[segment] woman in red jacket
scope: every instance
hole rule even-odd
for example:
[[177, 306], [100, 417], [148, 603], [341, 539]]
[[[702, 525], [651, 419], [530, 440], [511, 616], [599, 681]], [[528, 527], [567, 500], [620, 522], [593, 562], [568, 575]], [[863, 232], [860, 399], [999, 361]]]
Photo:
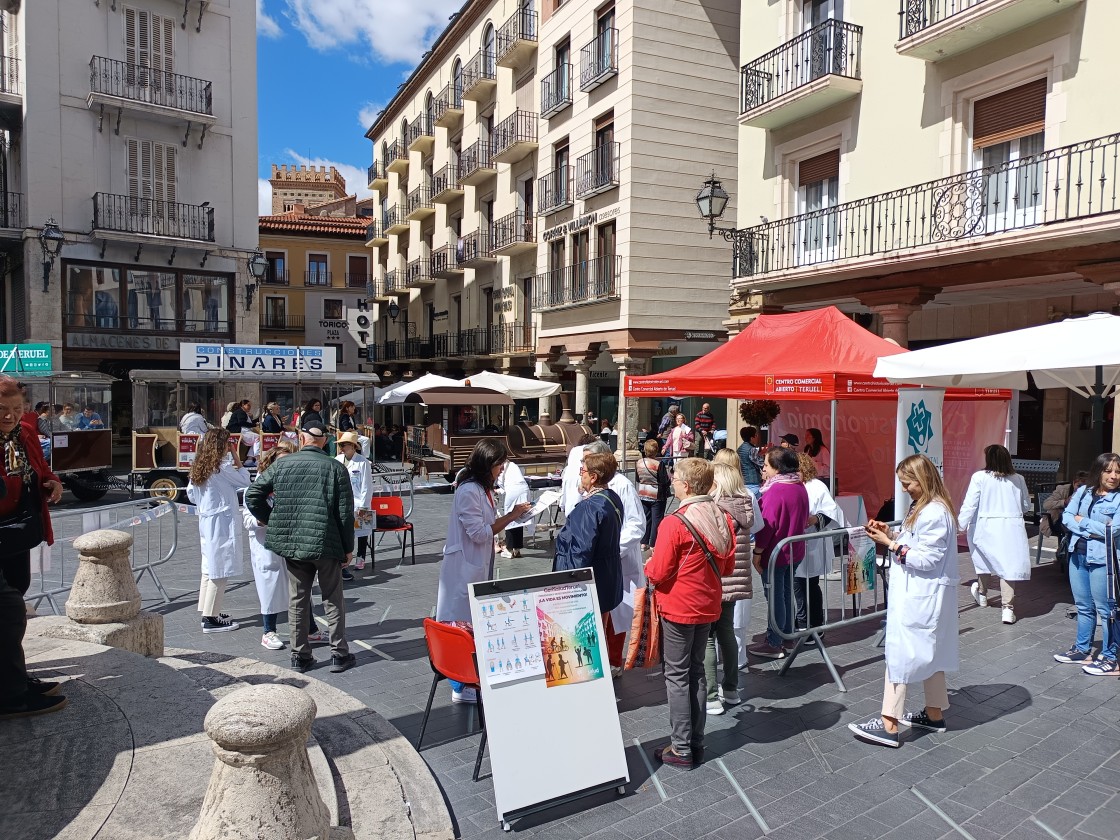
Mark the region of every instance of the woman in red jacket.
[[671, 730], [671, 745], [655, 750], [656, 760], [689, 770], [703, 758], [707, 689], [704, 662], [706, 645], [711, 623], [721, 617], [722, 578], [733, 573], [735, 544], [733, 520], [708, 496], [713, 480], [713, 464], [701, 458], [687, 458], [676, 463], [672, 485], [681, 507], [674, 514], [663, 519], [658, 530], [654, 553], [644, 568], [647, 577], [656, 588], [658, 612], [662, 623], [662, 648]]
[[53, 504], [61, 498], [62, 485], [45, 461], [36, 431], [21, 423], [24, 406], [24, 398], [16, 381], [6, 376], [0, 378], [0, 524], [30, 513], [30, 522], [24, 522], [26, 537], [16, 535], [13, 529], [0, 529], [0, 719], [27, 716], [56, 710], [65, 705], [65, 698], [52, 695], [58, 690], [58, 683], [40, 681], [27, 675], [22, 645], [27, 620], [23, 597], [30, 584], [30, 543], [54, 543], [47, 503]]

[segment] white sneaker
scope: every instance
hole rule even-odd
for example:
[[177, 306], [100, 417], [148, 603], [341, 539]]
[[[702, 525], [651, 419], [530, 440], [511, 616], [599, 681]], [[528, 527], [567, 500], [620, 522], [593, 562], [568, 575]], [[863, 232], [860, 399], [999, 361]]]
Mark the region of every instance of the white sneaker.
[[462, 703], [477, 704], [477, 689], [466, 687], [459, 691], [452, 690], [452, 703]]
[[308, 634], [308, 642], [314, 644], [319, 644], [329, 642], [329, 636], [321, 630], [317, 629], [315, 631]]
[[977, 605], [981, 607], [987, 607], [988, 605], [986, 590], [981, 590], [979, 582], [977, 581], [972, 583], [970, 590], [972, 596]]
[[358, 557], [353, 565], [356, 570], [364, 570], [366, 565], [366, 557]]
[[727, 705], [732, 706], [738, 705], [741, 701], [741, 700], [738, 690], [733, 689], [729, 690], [719, 687], [719, 696], [722, 702]]
[[1012, 607], [1003, 607], [1002, 612], [1002, 623], [1008, 625], [1016, 623], [1017, 619]]
[[504, 548], [498, 553], [502, 558], [511, 559], [513, 558], [513, 553], [509, 550]]
[[722, 702], [718, 699], [714, 701], [708, 701], [706, 705], [707, 714], [712, 715], [720, 715], [724, 714], [725, 710]]
[[261, 642], [262, 647], [271, 650], [280, 650], [286, 647], [284, 643], [275, 632], [267, 632], [262, 635]]

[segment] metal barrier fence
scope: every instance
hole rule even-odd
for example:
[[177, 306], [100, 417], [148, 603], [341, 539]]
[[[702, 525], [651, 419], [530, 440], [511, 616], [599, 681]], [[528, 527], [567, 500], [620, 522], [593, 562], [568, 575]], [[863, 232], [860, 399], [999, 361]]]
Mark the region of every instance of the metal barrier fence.
[[[823, 641], [822, 634], [867, 621], [885, 619], [887, 602], [886, 570], [888, 565], [860, 526], [809, 533], [785, 538], [773, 548], [764, 577], [768, 607], [768, 624], [784, 642], [795, 642], [793, 649], [786, 653], [778, 673], [784, 675], [802, 651], [811, 646], [817, 648], [840, 692], [847, 689]], [[798, 578], [798, 571], [804, 560], [779, 568], [775, 562], [783, 548], [798, 543], [810, 543], [816, 541], [824, 542], [827, 561], [826, 573], [814, 578]], [[779, 605], [774, 586], [776, 573], [786, 576], [782, 598], [789, 611], [791, 631], [779, 630], [776, 612]], [[803, 588], [804, 617], [802, 627], [798, 618], [797, 588]], [[851, 543], [867, 539], [870, 546], [858, 555], [850, 551]], [[818, 602], [823, 621], [814, 623], [813, 601]], [[891, 522], [889, 527], [897, 527], [900, 522]]]
[[93, 508], [52, 511], [51, 518], [55, 542], [50, 548], [45, 545], [31, 552], [32, 574], [38, 578], [37, 590], [34, 582], [23, 599], [36, 607], [45, 599], [56, 615], [61, 614], [55, 598], [69, 592], [78, 563], [78, 553], [73, 547], [74, 539], [93, 530], [108, 529], [127, 531], [133, 535], [130, 562], [138, 584], [146, 573], [152, 580], [165, 603], [171, 602], [155, 568], [171, 560], [177, 550], [179, 518], [177, 505], [169, 501], [137, 500]]

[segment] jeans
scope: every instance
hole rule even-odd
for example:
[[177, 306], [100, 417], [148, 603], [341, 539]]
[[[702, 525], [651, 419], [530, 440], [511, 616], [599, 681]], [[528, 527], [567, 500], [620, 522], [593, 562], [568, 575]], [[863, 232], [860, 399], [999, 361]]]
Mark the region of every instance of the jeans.
[[277, 614], [275, 613], [264, 613], [262, 616], [263, 633], [276, 632], [277, 626], [276, 618]]
[[749, 491], [753, 494], [753, 498], [757, 500], [760, 492], [761, 486], [760, 484], [755, 484], [747, 483], [746, 486]]
[[819, 577], [804, 578], [800, 577], [794, 577], [794, 589], [796, 608], [796, 615], [795, 619], [797, 628], [820, 628], [825, 622], [825, 618], [822, 592]]
[[661, 619], [663, 664], [670, 719], [672, 748], [681, 756], [690, 757], [693, 750], [703, 748], [706, 717], [707, 686], [704, 663], [705, 650], [711, 624], [681, 624]]
[[651, 547], [655, 545], [657, 531], [664, 516], [667, 500], [656, 500], [649, 502], [642, 502], [643, 510], [646, 521], [646, 529], [643, 536], [642, 543]]
[[[734, 626], [735, 601], [722, 603], [722, 610], [719, 619], [710, 625], [710, 631], [707, 639], [704, 664], [707, 687], [706, 700], [711, 701], [718, 701], [718, 689], [721, 685], [725, 691], [738, 690], [738, 643]], [[723, 682], [717, 682], [717, 673], [716, 650], [718, 644], [723, 666]]]
[[[778, 630], [792, 634], [794, 617], [796, 607], [791, 604], [792, 589], [790, 580], [791, 576], [791, 566], [779, 566], [774, 569], [774, 581], [772, 587], [768, 586], [764, 587], [768, 601], [772, 602], [774, 620], [768, 624], [766, 638], [767, 644], [776, 647], [782, 646], [784, 641], [782, 637], [778, 635]], [[766, 580], [767, 575], [765, 573], [762, 579]], [[768, 574], [768, 568], [763, 570]]]
[[1117, 659], [1117, 643], [1116, 628], [1110, 618], [1111, 612], [1115, 605], [1107, 590], [1107, 573], [1105, 564], [1088, 565], [1085, 553], [1075, 552], [1070, 557], [1069, 573], [1070, 583], [1077, 611], [1077, 629], [1076, 646], [1079, 650], [1088, 651], [1093, 644], [1097, 614], [1101, 617], [1102, 631], [1102, 643], [1101, 656], [1113, 660]]

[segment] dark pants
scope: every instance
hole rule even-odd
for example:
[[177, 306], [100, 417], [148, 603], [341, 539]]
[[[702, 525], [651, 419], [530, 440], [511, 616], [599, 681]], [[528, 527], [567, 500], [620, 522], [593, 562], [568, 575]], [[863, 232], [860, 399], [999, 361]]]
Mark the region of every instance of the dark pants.
[[357, 543], [355, 556], [361, 558], [365, 558], [367, 553], [370, 536], [359, 536], [357, 539]]
[[524, 546], [524, 528], [507, 529], [504, 533], [506, 547], [511, 550], [521, 550]]
[[646, 521], [646, 528], [643, 538], [642, 543], [651, 547], [655, 545], [656, 535], [659, 526], [664, 516], [666, 504], [666, 500], [653, 500], [655, 501], [642, 503]]
[[[734, 618], [735, 602], [723, 602], [720, 618], [710, 625], [709, 637], [706, 644], [705, 663], [705, 670], [707, 686], [707, 701], [718, 701], [718, 690], [721, 685], [725, 691], [738, 690], [738, 644], [734, 627]], [[720, 683], [717, 678], [717, 645], [723, 664], [723, 679]]]
[[797, 628], [817, 628], [822, 626], [825, 622], [823, 598], [819, 577], [804, 578], [800, 577], [794, 577], [794, 590], [796, 605], [796, 615], [795, 619]]
[[22, 644], [27, 624], [26, 608], [22, 597], [30, 586], [30, 552], [21, 552], [4, 558], [0, 564], [0, 702], [5, 704], [19, 701], [27, 691], [27, 671]]
[[289, 624], [291, 636], [291, 647], [293, 655], [308, 659], [312, 657], [312, 650], [307, 638], [311, 608], [312, 588], [317, 575], [326, 613], [332, 655], [343, 656], [349, 652], [345, 636], [345, 605], [341, 575], [342, 564], [334, 560], [315, 562], [286, 559], [286, 564], [289, 575]]
[[662, 619], [662, 645], [664, 674], [668, 701], [672, 744], [674, 751], [683, 756], [690, 756], [693, 750], [703, 748], [706, 719], [707, 684], [704, 663], [706, 646], [711, 624], [680, 624]]

